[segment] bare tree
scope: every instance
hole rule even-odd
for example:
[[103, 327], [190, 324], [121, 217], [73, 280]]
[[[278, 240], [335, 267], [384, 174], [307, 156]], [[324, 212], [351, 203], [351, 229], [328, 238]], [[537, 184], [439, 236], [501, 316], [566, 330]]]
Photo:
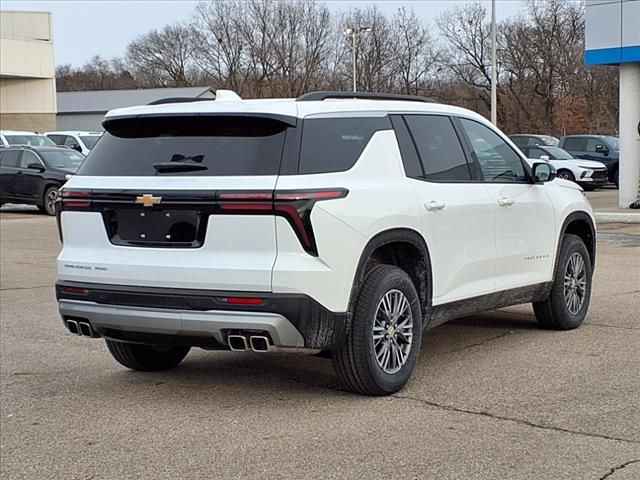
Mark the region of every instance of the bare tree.
[[131, 66], [141, 77], [142, 81], [150, 86], [190, 86], [193, 80], [189, 78], [189, 72], [193, 63], [194, 53], [196, 45], [193, 39], [191, 27], [182, 24], [166, 25], [162, 30], [153, 30], [130, 43], [127, 49], [127, 60]]

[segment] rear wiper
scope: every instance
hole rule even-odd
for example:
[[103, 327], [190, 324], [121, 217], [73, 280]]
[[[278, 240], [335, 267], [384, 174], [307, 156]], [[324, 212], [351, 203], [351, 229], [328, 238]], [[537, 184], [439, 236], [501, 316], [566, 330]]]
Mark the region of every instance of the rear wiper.
[[151, 166], [159, 173], [170, 172], [180, 172], [195, 171], [206, 170], [209, 168], [205, 165], [197, 163], [165, 162], [161, 162], [159, 163], [155, 163]]
[[180, 154], [174, 154], [171, 159], [171, 162], [193, 161], [197, 163], [201, 163], [204, 159], [205, 155], [199, 155], [187, 156]]

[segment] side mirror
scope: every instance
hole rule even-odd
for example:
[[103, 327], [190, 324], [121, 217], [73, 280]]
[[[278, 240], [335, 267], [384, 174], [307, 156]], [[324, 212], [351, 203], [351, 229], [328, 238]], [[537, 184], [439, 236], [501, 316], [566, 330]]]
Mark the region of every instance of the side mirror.
[[82, 149], [79, 144], [73, 144], [69, 147], [79, 152], [82, 152]]
[[550, 159], [551, 158], [547, 155], [543, 155], [539, 157], [539, 159], [545, 161], [549, 161]]
[[543, 183], [553, 181], [556, 177], [556, 171], [552, 164], [544, 162], [537, 162], [533, 164], [533, 176], [536, 183]]
[[609, 154], [609, 150], [608, 149], [605, 145], [601, 144], [596, 144], [595, 148], [595, 152], [598, 153], [600, 153], [606, 156]]
[[27, 164], [27, 169], [39, 171], [37, 172], [43, 172], [45, 169], [41, 164], [36, 162], [32, 162], [32, 163]]

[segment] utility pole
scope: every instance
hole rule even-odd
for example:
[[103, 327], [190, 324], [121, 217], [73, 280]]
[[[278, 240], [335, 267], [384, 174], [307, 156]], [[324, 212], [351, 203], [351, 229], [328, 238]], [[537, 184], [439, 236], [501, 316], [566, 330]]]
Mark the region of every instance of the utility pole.
[[496, 43], [496, 1], [492, 0], [492, 14], [491, 31], [492, 53], [491, 83], [491, 122], [495, 125], [497, 125], [497, 65], [496, 50], [497, 52]]
[[357, 36], [364, 32], [370, 32], [374, 29], [371, 27], [347, 27], [344, 32], [345, 35], [351, 37], [352, 41], [352, 68], [353, 90], [354, 93], [357, 92], [357, 64], [356, 66], [357, 58]]

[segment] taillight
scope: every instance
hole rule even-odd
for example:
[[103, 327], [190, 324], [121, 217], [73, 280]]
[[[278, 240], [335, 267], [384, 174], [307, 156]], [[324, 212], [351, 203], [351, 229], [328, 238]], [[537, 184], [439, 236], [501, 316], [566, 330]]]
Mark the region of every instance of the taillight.
[[272, 192], [219, 192], [216, 196], [219, 213], [234, 214], [258, 214], [277, 215], [286, 219], [295, 233], [304, 249], [316, 257], [318, 253], [310, 218], [313, 206], [318, 201], [344, 198], [349, 192], [345, 189], [316, 189], [312, 190], [278, 191]]
[[63, 189], [59, 205], [62, 211], [69, 210], [83, 210], [91, 208], [91, 193], [82, 191], [68, 191]]

